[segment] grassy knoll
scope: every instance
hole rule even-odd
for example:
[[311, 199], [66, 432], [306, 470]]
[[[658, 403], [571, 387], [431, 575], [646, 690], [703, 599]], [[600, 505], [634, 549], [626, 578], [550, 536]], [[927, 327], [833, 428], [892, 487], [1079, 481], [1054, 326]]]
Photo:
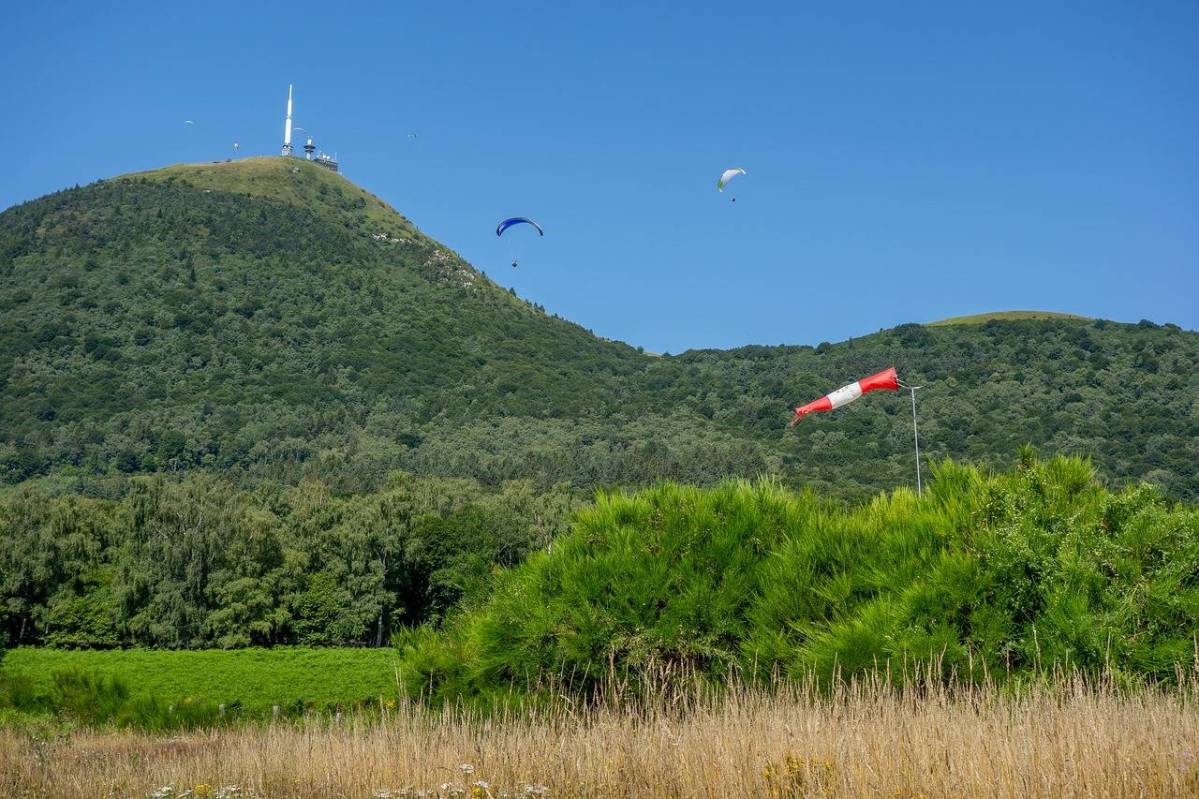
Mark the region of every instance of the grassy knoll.
[[1158, 692], [1119, 693], [1110, 687], [1061, 682], [1011, 694], [971, 686], [903, 692], [876, 680], [844, 687], [830, 695], [800, 688], [779, 694], [736, 691], [719, 702], [689, 699], [638, 709], [607, 707], [580, 713], [565, 703], [519, 719], [432, 712], [408, 704], [372, 723], [358, 718], [293, 725], [248, 726], [167, 737], [136, 732], [80, 730], [56, 739], [0, 728], [0, 794], [9, 797], [170, 797], [260, 799], [511, 797], [597, 798], [726, 797], [897, 799], [968, 797], [1082, 799], [1199, 796], [1199, 768], [1193, 747], [1199, 738], [1199, 715], [1192, 704]]
[[1033, 320], [1051, 320], [1058, 319], [1083, 321], [1089, 317], [1069, 313], [1046, 311], [1016, 311], [991, 312], [971, 315], [958, 316], [927, 323], [927, 326], [967, 325], [983, 324], [992, 321]]
[[104, 677], [116, 677], [128, 686], [132, 695], [152, 696], [163, 702], [177, 703], [189, 698], [215, 704], [238, 704], [248, 714], [268, 714], [275, 703], [292, 710], [299, 706], [322, 709], [382, 697], [395, 697], [397, 690], [393, 649], [291, 647], [271, 649], [215, 650], [138, 650], [76, 651], [30, 648], [10, 649], [0, 667], [0, 676], [25, 680], [36, 694], [50, 694], [56, 672], [79, 671]]

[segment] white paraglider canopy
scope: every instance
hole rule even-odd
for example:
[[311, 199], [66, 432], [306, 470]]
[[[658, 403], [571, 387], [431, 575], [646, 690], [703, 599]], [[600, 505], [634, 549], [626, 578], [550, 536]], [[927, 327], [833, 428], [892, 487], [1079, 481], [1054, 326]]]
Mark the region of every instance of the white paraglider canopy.
[[722, 173], [717, 183], [717, 187], [719, 191], [723, 191], [725, 187], [734, 176], [747, 174], [743, 168], [729, 168]]

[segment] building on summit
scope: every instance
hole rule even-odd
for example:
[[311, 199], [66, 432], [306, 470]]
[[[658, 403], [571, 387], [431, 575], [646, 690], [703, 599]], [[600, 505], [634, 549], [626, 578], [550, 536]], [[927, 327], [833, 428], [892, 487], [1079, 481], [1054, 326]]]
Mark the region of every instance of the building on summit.
[[[311, 161], [317, 165], [335, 172], [339, 172], [339, 165], [336, 157], [318, 151], [310, 135], [303, 147], [306, 160]], [[293, 96], [293, 86], [289, 85], [283, 144], [281, 153], [282, 157], [293, 157], [292, 130]]]

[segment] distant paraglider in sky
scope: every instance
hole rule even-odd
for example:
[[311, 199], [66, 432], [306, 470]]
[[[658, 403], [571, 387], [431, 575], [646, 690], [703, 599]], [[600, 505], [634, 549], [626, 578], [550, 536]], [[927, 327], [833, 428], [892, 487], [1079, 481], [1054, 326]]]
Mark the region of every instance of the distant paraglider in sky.
[[[510, 228], [517, 225], [527, 224], [535, 228], [540, 236], [544, 236], [544, 232], [538, 223], [526, 217], [513, 217], [501, 221], [497, 227], [496, 232], [497, 237], [501, 236]], [[514, 257], [511, 265], [514, 269], [518, 267], [518, 259]]]
[[184, 124], [187, 125], [193, 125], [195, 124], [193, 120], [184, 120]]
[[505, 231], [514, 226], [520, 224], [528, 224], [535, 228], [540, 235], [544, 236], [544, 232], [540, 226], [533, 220], [525, 217], [514, 217], [503, 220], [497, 227], [496, 236], [502, 236]]
[[[724, 171], [718, 180], [717, 185], [718, 191], [723, 192], [725, 188], [734, 177], [747, 174], [743, 168], [729, 168]], [[730, 200], [735, 203], [737, 198], [733, 197]]]
[[240, 145], [238, 142], [234, 142], [233, 145], [234, 154], [236, 155], [239, 151], [240, 147]]

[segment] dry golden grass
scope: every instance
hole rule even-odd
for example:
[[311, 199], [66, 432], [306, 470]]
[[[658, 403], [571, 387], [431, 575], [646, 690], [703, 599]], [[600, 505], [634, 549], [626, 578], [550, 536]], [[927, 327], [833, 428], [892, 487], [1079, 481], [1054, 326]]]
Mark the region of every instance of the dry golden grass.
[[253, 726], [173, 737], [114, 731], [77, 732], [62, 740], [44, 742], [19, 729], [0, 730], [0, 795], [10, 797], [144, 797], [165, 786], [175, 786], [175, 795], [245, 797], [394, 797], [422, 795], [596, 797], [1055, 797], [1199, 797], [1199, 715], [1192, 704], [1195, 692], [1120, 691], [1068, 681], [1015, 696], [990, 689], [944, 689], [898, 692], [870, 682], [845, 686], [828, 697], [803, 687], [772, 695], [738, 690], [719, 703], [693, 700], [656, 703], [656, 709], [571, 711], [566, 707], [520, 718], [480, 717], [451, 712], [430, 713], [413, 706], [386, 712], [382, 718]]

